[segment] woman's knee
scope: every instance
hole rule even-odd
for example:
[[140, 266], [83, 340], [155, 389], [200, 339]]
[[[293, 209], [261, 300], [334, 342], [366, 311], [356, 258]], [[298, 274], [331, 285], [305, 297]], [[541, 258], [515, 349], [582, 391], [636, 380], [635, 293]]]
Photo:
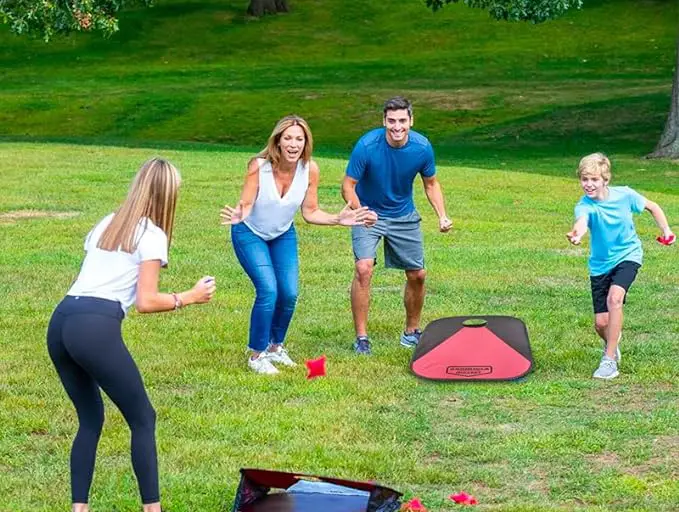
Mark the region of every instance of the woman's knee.
[[155, 431], [157, 414], [153, 406], [150, 404], [140, 407], [137, 413], [128, 422], [131, 430], [140, 430]]
[[266, 307], [273, 310], [278, 299], [278, 291], [275, 282], [267, 282], [256, 285], [256, 295], [255, 304], [261, 307]]
[[89, 411], [85, 412], [78, 411], [79, 427], [81, 430], [85, 430], [96, 436], [98, 438], [101, 434], [104, 422], [104, 412], [103, 407], [98, 407]]
[[278, 298], [278, 302], [284, 307], [291, 308], [295, 308], [298, 297], [298, 290], [296, 286], [294, 287], [290, 287], [284, 288], [279, 291]]

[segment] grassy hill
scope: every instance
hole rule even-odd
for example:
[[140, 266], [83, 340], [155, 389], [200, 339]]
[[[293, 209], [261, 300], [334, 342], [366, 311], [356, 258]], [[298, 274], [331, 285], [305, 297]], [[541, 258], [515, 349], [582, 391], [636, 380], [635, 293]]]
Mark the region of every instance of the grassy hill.
[[485, 12], [454, 4], [433, 15], [420, 0], [389, 0], [378, 2], [351, 0], [291, 0], [292, 13], [255, 20], [244, 18], [245, 1], [207, 0], [158, 0], [156, 7], [123, 12], [120, 32], [107, 41], [97, 35], [79, 34], [49, 43], [12, 36], [4, 27], [0, 33], [0, 132], [5, 138], [113, 142], [185, 141], [219, 143], [240, 147], [260, 146], [276, 119], [293, 111], [309, 119], [321, 149], [344, 155], [361, 132], [379, 122], [379, 108], [384, 98], [401, 92], [416, 102], [416, 126], [433, 140], [441, 157], [487, 166], [509, 158], [527, 160], [586, 153], [596, 149], [639, 156], [651, 150], [660, 135], [669, 103], [679, 8], [675, 2], [656, 0], [595, 1], [559, 20], [539, 25], [493, 21]]

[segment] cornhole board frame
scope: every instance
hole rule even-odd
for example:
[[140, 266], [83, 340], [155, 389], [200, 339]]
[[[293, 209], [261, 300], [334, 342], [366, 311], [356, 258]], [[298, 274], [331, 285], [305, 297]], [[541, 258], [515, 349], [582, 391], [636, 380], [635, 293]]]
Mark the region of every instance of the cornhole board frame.
[[427, 325], [413, 354], [410, 365], [411, 371], [418, 377], [429, 380], [448, 381], [496, 381], [515, 380], [525, 376], [533, 369], [533, 360], [526, 326], [520, 319], [509, 316], [484, 315], [446, 317], [436, 320]]
[[395, 512], [401, 507], [400, 499], [403, 494], [395, 490], [375, 483], [355, 481], [298, 473], [285, 472], [248, 468], [241, 468], [241, 478], [231, 512], [241, 512], [242, 508], [255, 503], [260, 499], [268, 495], [271, 489], [287, 489], [301, 480], [313, 482], [324, 482], [362, 491], [370, 492], [370, 494], [365, 512]]

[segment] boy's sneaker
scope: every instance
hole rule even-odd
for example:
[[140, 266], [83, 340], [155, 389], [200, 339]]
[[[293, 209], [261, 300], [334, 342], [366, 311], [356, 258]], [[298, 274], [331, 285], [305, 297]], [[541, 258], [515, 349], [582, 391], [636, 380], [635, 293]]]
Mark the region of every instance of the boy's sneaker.
[[251, 369], [257, 373], [266, 374], [275, 374], [280, 373], [278, 369], [274, 367], [270, 360], [265, 351], [260, 353], [254, 360], [252, 357], [248, 357], [248, 365]]
[[271, 351], [267, 348], [266, 355], [270, 362], [282, 364], [286, 366], [296, 366], [296, 364], [289, 356], [286, 349], [280, 344], [275, 344], [277, 345], [272, 345], [277, 348], [275, 351]]
[[606, 380], [616, 378], [619, 374], [617, 364], [615, 360], [605, 355], [601, 360], [600, 365], [594, 373], [592, 378], [602, 379]]
[[421, 333], [420, 329], [416, 329], [411, 333], [407, 333], [404, 331], [400, 339], [400, 344], [405, 347], [411, 348], [416, 347], [419, 342], [421, 337]]
[[354, 342], [353, 347], [357, 355], [358, 354], [367, 355], [371, 355], [371, 347], [369, 339], [367, 336], [358, 336]]
[[[616, 348], [615, 361], [620, 364], [621, 358], [620, 344], [622, 336], [622, 332], [621, 332], [618, 339], [618, 344]], [[603, 345], [603, 355], [605, 355], [606, 351], [606, 343], [604, 340]]]

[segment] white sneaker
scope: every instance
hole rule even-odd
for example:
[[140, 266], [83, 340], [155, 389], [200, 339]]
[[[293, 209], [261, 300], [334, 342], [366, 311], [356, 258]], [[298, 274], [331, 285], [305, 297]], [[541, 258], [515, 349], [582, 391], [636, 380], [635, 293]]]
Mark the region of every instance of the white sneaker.
[[594, 373], [593, 378], [608, 380], [617, 377], [619, 374], [617, 364], [615, 360], [605, 355], [601, 360], [600, 365]]
[[296, 366], [296, 364], [289, 356], [286, 349], [278, 343], [276, 351], [269, 351], [267, 348], [266, 354], [268, 359], [273, 363], [278, 363], [282, 364], [286, 366]]
[[261, 353], [254, 359], [251, 357], [248, 358], [248, 365], [251, 369], [257, 373], [266, 374], [276, 374], [280, 371], [274, 367], [269, 358], [266, 351]]

